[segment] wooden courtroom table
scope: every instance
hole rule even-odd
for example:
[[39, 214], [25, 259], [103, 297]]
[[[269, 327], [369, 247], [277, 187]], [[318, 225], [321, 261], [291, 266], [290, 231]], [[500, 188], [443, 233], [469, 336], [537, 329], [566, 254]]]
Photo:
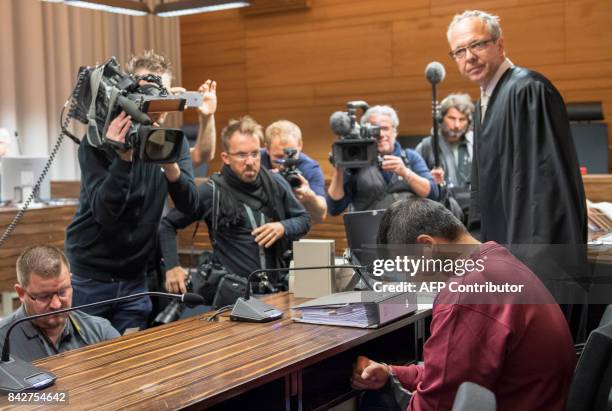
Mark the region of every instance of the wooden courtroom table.
[[[267, 302], [286, 311], [283, 319], [264, 324], [232, 322], [225, 316], [218, 322], [202, 321], [208, 314], [201, 315], [37, 361], [37, 365], [56, 374], [56, 383], [43, 392], [67, 392], [71, 409], [115, 410], [120, 409], [160, 410], [189, 408], [238, 409], [245, 407], [270, 410], [283, 409], [323, 409], [355, 394], [350, 388], [351, 365], [358, 354], [370, 355], [378, 360], [399, 363], [414, 360], [415, 323], [430, 316], [431, 310], [422, 310], [377, 329], [363, 329], [295, 323], [290, 318], [288, 307], [306, 300], [293, 298], [292, 294], [282, 293], [266, 297]], [[10, 408], [7, 398], [3, 396], [0, 402], [0, 409]], [[29, 409], [46, 409], [50, 406], [39, 405]]]

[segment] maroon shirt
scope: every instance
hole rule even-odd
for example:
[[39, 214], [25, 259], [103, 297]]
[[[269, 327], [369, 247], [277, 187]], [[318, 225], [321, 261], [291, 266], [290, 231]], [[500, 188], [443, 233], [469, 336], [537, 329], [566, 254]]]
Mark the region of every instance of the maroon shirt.
[[[462, 382], [471, 381], [487, 388], [496, 395], [498, 411], [563, 410], [576, 361], [571, 334], [564, 318], [557, 304], [467, 304], [474, 301], [468, 294], [451, 293], [446, 288], [438, 295], [433, 310], [430, 336], [424, 346], [424, 365], [394, 366], [393, 371], [404, 386], [414, 392], [407, 411], [451, 410], [457, 389]], [[549, 292], [530, 270], [503, 247], [492, 241], [482, 245], [475, 258], [485, 258], [485, 269], [481, 272], [472, 272], [463, 277], [453, 277], [452, 281], [464, 284], [495, 282], [527, 283], [532, 297], [540, 295], [539, 301], [554, 301]], [[502, 301], [509, 302], [507, 295]]]

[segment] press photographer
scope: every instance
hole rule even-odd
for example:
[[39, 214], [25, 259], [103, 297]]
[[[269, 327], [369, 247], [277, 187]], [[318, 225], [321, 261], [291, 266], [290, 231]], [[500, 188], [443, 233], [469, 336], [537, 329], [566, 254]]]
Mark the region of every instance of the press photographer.
[[[188, 143], [180, 130], [162, 129], [157, 123], [167, 110], [182, 110], [185, 100], [171, 96], [163, 85], [160, 77], [155, 75], [133, 76], [123, 72], [114, 58], [99, 66], [80, 70], [73, 96], [76, 103], [68, 115], [87, 124], [87, 132], [79, 147], [78, 155], [81, 171], [80, 205], [66, 233], [66, 252], [73, 272], [74, 304], [79, 305], [146, 291], [145, 274], [146, 263], [156, 248], [156, 233], [168, 192], [179, 211], [191, 212], [197, 205], [197, 192], [194, 182]], [[93, 309], [88, 313], [107, 318], [121, 334], [128, 328], [145, 329], [152, 305], [147, 297], [110, 306]]]
[[298, 154], [297, 149], [291, 148], [284, 148], [283, 151], [285, 155], [283, 159], [277, 160], [274, 162], [280, 165], [280, 169], [279, 174], [289, 183], [292, 188], [298, 188], [302, 185], [301, 172], [297, 167], [299, 160], [296, 155]]
[[150, 73], [139, 76], [133, 76], [123, 72], [115, 59], [111, 58], [104, 64], [93, 68], [85, 67], [80, 69], [75, 88], [72, 94], [75, 104], [69, 112], [69, 116], [87, 125], [86, 140], [94, 147], [104, 149], [112, 148], [121, 154], [122, 158], [131, 161], [134, 149], [141, 160], [147, 162], [172, 163], [178, 159], [183, 135], [182, 131], [175, 129], [161, 128], [159, 124], [168, 111], [182, 111], [185, 106], [185, 99], [171, 95], [163, 84], [161, 76]]
[[[186, 107], [197, 108], [198, 120], [198, 128], [196, 141], [190, 150], [194, 170], [203, 164], [210, 162], [214, 158], [216, 138], [215, 115], [217, 107], [217, 82], [209, 79], [200, 85], [197, 91], [190, 92], [179, 86], [173, 86], [173, 68], [171, 62], [164, 56], [156, 53], [152, 50], [146, 50], [141, 54], [132, 56], [126, 65], [126, 70], [130, 75], [141, 76], [151, 74], [161, 76], [163, 86], [173, 94], [186, 99]], [[161, 125], [164, 119], [160, 118], [156, 121]]]
[[261, 151], [261, 165], [268, 169], [280, 172], [290, 184], [296, 197], [311, 215], [313, 223], [321, 222], [326, 218], [327, 206], [325, 199], [324, 177], [319, 163], [302, 152], [303, 145], [301, 129], [294, 123], [286, 120], [279, 120], [269, 125], [265, 131], [265, 147]]
[[365, 113], [369, 107], [365, 101], [352, 101], [347, 103], [347, 112], [335, 112], [330, 117], [330, 126], [332, 130], [339, 138], [332, 146], [332, 151], [330, 159], [331, 163], [335, 166], [351, 170], [372, 165], [380, 165], [383, 160], [378, 157], [377, 148], [377, 139], [380, 138], [380, 127], [366, 122], [360, 125], [356, 116], [357, 109], [361, 109]]
[[[333, 147], [334, 169], [327, 193], [328, 213], [336, 216], [350, 206], [351, 211], [385, 209], [396, 200], [406, 198], [414, 195], [437, 200], [439, 195], [438, 189], [422, 157], [413, 149], [403, 149], [396, 140], [399, 121], [396, 111], [389, 106], [374, 106], [366, 111], [360, 119], [361, 128], [357, 129], [361, 137], [363, 129], [372, 129], [372, 125], [380, 127], [380, 133], [376, 140], [377, 162], [371, 151], [372, 143], [368, 143], [367, 150], [361, 149], [357, 163], [361, 167], [355, 168], [354, 164], [349, 163], [350, 171], [346, 168], [346, 163], [337, 161], [337, 144], [352, 140], [344, 138]], [[344, 121], [343, 127], [337, 127], [333, 115], [331, 120], [333, 132], [349, 128], [355, 131], [356, 127], [351, 127], [353, 120]], [[364, 139], [353, 138], [359, 143]], [[367, 133], [371, 135], [376, 135], [375, 131]]]
[[[263, 129], [250, 117], [246, 116], [238, 120], [231, 120], [221, 133], [223, 166], [220, 172], [213, 174], [209, 181], [199, 186], [199, 205], [192, 213], [173, 209], [163, 218], [159, 231], [162, 251], [167, 275], [185, 282], [186, 272], [180, 265], [176, 240], [177, 231], [199, 220], [205, 220], [213, 248], [213, 253], [206, 279], [209, 286], [208, 303], [214, 303], [214, 299], [221, 300], [215, 288], [229, 272], [237, 283], [240, 278], [243, 287], [250, 273], [261, 268], [282, 268], [287, 266], [286, 255], [293, 241], [297, 240], [307, 233], [310, 227], [310, 216], [295, 198], [288, 183], [278, 174], [261, 167], [261, 142], [263, 138]], [[287, 286], [282, 277], [274, 273], [268, 277], [271, 284], [268, 291]]]

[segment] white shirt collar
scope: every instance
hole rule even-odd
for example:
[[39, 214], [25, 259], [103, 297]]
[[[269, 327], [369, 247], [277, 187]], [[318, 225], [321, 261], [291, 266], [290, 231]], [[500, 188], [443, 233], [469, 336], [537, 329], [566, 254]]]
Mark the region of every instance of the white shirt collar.
[[509, 68], [514, 67], [514, 64], [506, 57], [505, 59], [500, 65], [497, 70], [495, 74], [485, 89], [481, 88], [481, 95], [485, 94], [490, 97], [492, 94], [495, 87], [502, 76]]
[[469, 145], [473, 144], [473, 132], [472, 130], [468, 130], [464, 135], [464, 137], [468, 144]]

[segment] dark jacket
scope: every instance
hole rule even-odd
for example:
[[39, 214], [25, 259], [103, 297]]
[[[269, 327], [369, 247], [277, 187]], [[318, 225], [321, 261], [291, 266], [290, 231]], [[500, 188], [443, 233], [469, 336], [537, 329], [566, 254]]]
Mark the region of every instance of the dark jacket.
[[[228, 227], [221, 227], [213, 234], [215, 239], [214, 252], [215, 259], [231, 272], [241, 275], [247, 275], [256, 269], [261, 268], [258, 246], [251, 234], [252, 228], [245, 211], [239, 222]], [[212, 233], [213, 205], [213, 189], [210, 181], [198, 186], [200, 204], [196, 213], [184, 213], [174, 209], [169, 212], [160, 225], [160, 241], [165, 264], [168, 269], [179, 265], [176, 241], [176, 231], [185, 227], [198, 220], [203, 219], [207, 224], [209, 233]], [[311, 225], [310, 216], [294, 196], [288, 183], [278, 174], [272, 173], [273, 179], [281, 190], [285, 218], [279, 222], [285, 227], [285, 239], [289, 245], [307, 233]], [[254, 210], [255, 220], [259, 223], [261, 214], [259, 210]], [[266, 261], [271, 261], [270, 254], [272, 247], [266, 250]]]
[[65, 248], [73, 274], [101, 281], [109, 281], [113, 279], [134, 279], [144, 275], [147, 261], [156, 248], [157, 231], [168, 192], [177, 208], [189, 213], [196, 208], [198, 196], [193, 177], [192, 165], [188, 145], [184, 139], [179, 165], [181, 174], [177, 182], [169, 183], [162, 172], [160, 164], [145, 163], [135, 158], [133, 162], [122, 161], [115, 152], [94, 148], [84, 138], [78, 153], [82, 175], [81, 182], [80, 203], [75, 216], [67, 230]]
[[[350, 211], [358, 211], [380, 209], [386, 209], [392, 202], [404, 198], [403, 194], [413, 195], [411, 187], [402, 179], [393, 172], [380, 170], [376, 165], [357, 169], [352, 172], [344, 169], [344, 197], [334, 201], [330, 196], [326, 195], [328, 214], [333, 216], [338, 215], [350, 206]], [[418, 175], [427, 179], [430, 183], [431, 188], [428, 198], [437, 201], [439, 197], [439, 190], [424, 160], [414, 149], [403, 149], [396, 141], [392, 155], [402, 157], [406, 166]]]

